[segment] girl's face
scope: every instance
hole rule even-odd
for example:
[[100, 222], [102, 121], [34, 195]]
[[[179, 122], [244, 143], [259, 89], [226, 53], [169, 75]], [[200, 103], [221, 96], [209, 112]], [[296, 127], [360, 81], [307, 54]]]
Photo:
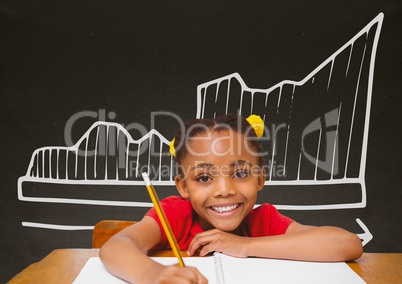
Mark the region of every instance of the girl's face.
[[190, 199], [192, 206], [198, 215], [200, 223], [204, 230], [215, 228], [223, 231], [239, 233], [241, 223], [254, 207], [257, 197], [257, 192], [263, 188], [265, 177], [265, 171], [258, 166], [259, 159], [250, 147], [243, 135], [234, 131], [224, 130], [219, 132], [215, 131], [201, 134], [190, 141], [188, 147], [188, 152], [181, 164], [184, 177], [176, 177], [175, 181], [180, 194], [184, 197]]

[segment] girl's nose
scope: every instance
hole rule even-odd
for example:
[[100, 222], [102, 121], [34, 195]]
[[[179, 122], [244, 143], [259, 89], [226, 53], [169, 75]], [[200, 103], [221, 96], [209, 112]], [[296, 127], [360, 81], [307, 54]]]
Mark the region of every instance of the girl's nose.
[[214, 189], [214, 196], [217, 197], [226, 197], [235, 195], [236, 191], [231, 181], [230, 177], [223, 177], [222, 176], [218, 178]]

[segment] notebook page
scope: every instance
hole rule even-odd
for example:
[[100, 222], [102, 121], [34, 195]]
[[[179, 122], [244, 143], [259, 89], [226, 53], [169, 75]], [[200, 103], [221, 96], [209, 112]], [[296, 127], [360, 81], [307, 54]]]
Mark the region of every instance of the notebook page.
[[104, 267], [102, 263], [98, 257], [91, 257], [87, 262], [77, 277], [72, 284], [125, 284], [128, 282], [116, 277], [108, 272]]
[[[113, 275], [106, 270], [101, 261], [98, 257], [91, 257], [87, 262], [73, 283], [76, 284], [121, 284], [128, 283], [123, 280]], [[191, 266], [196, 267], [208, 280], [210, 284], [217, 284], [215, 280], [214, 260], [212, 256], [206, 257], [188, 257], [184, 258], [185, 266]], [[150, 257], [155, 261], [164, 265], [173, 265], [178, 263], [177, 258], [173, 257]]]
[[[319, 284], [324, 283], [365, 283], [358, 275], [343, 262], [333, 263], [305, 262], [268, 259], [254, 258], [236, 258], [220, 254], [221, 262], [226, 282], [232, 284], [241, 283], [260, 284], [269, 282], [274, 283], [315, 283]], [[90, 258], [73, 283], [76, 284], [89, 284], [93, 283], [102, 284], [122, 284], [127, 283], [111, 274], [106, 270], [98, 257]], [[210, 284], [216, 284], [214, 262], [214, 258], [211, 256], [207, 257], [192, 257], [184, 258], [185, 265], [195, 267], [208, 279]], [[177, 259], [173, 257], [153, 257], [154, 260], [162, 264], [167, 265], [177, 264]]]
[[358, 284], [365, 283], [346, 263], [342, 262], [329, 263], [317, 262], [309, 262], [254, 258], [236, 258], [221, 254], [221, 258], [223, 269], [225, 273], [225, 277], [226, 283], [251, 283], [255, 284], [264, 283], [304, 283], [313, 284], [332, 283], [336, 284], [343, 283], [354, 283]]

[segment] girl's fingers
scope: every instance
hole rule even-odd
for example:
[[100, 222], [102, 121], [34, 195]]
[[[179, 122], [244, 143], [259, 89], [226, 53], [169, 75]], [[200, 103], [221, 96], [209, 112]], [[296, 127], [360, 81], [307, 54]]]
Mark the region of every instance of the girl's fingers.
[[[190, 281], [187, 283], [192, 283], [203, 284], [208, 283], [207, 279], [194, 267], [187, 267], [184, 269], [182, 269], [183, 275], [182, 275], [185, 280]], [[186, 283], [188, 282], [184, 282], [182, 283]], [[174, 282], [173, 282], [171, 283], [176, 283]]]
[[210, 243], [210, 242], [214, 239], [208, 236], [195, 236], [191, 243], [190, 244], [187, 252], [189, 256], [195, 255], [194, 254], [195, 252], [202, 247]]
[[212, 229], [214, 230], [209, 230], [198, 234], [194, 237], [189, 246], [187, 252], [189, 256], [192, 256], [197, 250], [202, 248], [204, 246], [209, 244], [215, 240], [217, 234], [221, 234], [222, 232], [216, 229]]

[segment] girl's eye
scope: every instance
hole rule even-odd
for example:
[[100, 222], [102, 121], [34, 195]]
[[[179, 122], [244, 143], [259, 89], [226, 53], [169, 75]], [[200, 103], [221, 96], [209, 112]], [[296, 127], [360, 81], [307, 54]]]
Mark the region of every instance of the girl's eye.
[[200, 182], [205, 183], [211, 180], [211, 178], [207, 175], [202, 175], [196, 178], [196, 180]]
[[249, 172], [246, 170], [239, 170], [235, 172], [234, 177], [235, 178], [244, 178], [248, 176], [249, 176]]

